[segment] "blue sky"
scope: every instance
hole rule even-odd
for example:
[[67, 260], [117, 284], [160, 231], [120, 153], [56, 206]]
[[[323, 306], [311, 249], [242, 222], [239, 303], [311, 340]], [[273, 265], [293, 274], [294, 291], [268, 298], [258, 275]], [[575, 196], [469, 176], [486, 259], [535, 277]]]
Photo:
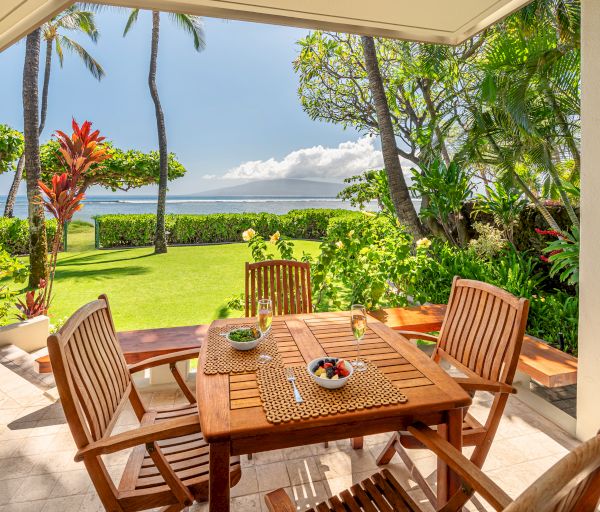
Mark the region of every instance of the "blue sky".
[[[235, 184], [235, 180], [220, 180], [224, 174], [231, 178], [320, 177], [339, 182], [344, 175], [354, 174], [378, 163], [379, 155], [372, 140], [360, 140], [360, 134], [331, 124], [313, 121], [303, 112], [297, 97], [297, 79], [291, 65], [297, 50], [295, 42], [307, 33], [300, 29], [205, 18], [206, 49], [198, 54], [193, 48], [191, 38], [176, 28], [167, 15], [163, 13], [157, 80], [166, 119], [169, 146], [188, 170], [187, 176], [169, 185], [171, 194], [181, 194], [198, 192], [219, 186]], [[125, 39], [122, 34], [127, 12], [113, 10], [96, 15], [101, 36], [97, 45], [80, 39], [106, 69], [106, 76], [100, 83], [93, 79], [75, 55], [66, 55], [64, 68], [60, 69], [55, 59], [50, 89], [48, 118], [42, 140], [48, 139], [54, 129], [69, 129], [71, 116], [79, 120], [88, 119], [110, 139], [123, 148], [153, 149], [157, 147], [153, 106], [147, 89], [147, 74], [151, 20], [148, 12], [142, 12], [136, 25]], [[0, 122], [22, 129], [21, 87], [24, 41], [0, 54]], [[13, 177], [4, 174], [0, 179], [0, 193], [5, 194]], [[154, 188], [147, 188], [137, 193], [152, 193]]]

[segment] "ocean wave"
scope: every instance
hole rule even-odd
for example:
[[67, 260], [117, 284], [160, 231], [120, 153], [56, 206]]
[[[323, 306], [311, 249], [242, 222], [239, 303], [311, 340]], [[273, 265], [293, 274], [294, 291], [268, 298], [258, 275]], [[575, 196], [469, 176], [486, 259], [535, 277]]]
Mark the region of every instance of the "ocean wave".
[[[342, 202], [342, 199], [332, 198], [246, 198], [241, 198], [239, 199], [173, 199], [165, 201], [168, 204], [198, 203], [271, 203], [288, 202], [292, 203], [297, 202]], [[98, 204], [156, 204], [157, 200], [145, 199], [138, 200], [84, 200], [84, 202]]]

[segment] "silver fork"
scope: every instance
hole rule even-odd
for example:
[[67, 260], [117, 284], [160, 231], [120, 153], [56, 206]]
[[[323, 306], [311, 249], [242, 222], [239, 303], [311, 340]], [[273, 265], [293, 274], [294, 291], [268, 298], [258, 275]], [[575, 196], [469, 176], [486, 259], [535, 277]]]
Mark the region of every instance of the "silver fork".
[[293, 368], [286, 367], [284, 370], [285, 371], [285, 375], [287, 379], [292, 385], [294, 393], [294, 395], [296, 403], [300, 403], [304, 402], [295, 384], [295, 378]]

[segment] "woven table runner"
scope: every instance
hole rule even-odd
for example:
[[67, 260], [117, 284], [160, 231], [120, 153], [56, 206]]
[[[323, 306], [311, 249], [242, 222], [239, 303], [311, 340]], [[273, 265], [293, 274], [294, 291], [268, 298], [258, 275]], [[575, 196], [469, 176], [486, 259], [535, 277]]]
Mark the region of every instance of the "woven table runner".
[[271, 331], [253, 350], [243, 351], [237, 350], [233, 348], [222, 334], [237, 328], [248, 328], [254, 326], [255, 323], [228, 325], [217, 328], [210, 328], [207, 337], [208, 348], [204, 369], [204, 374], [255, 372], [261, 365], [258, 361], [258, 356], [262, 354], [267, 354], [273, 358], [270, 364], [282, 365], [282, 361], [277, 349], [277, 345], [273, 337]]
[[307, 371], [306, 366], [294, 366], [295, 383], [304, 401], [300, 403], [295, 402], [291, 383], [285, 377], [284, 368], [279, 365], [265, 365], [258, 369], [257, 378], [260, 396], [267, 419], [270, 423], [279, 423], [335, 414], [367, 408], [405, 403], [408, 398], [373, 364], [367, 362], [368, 368], [365, 372], [355, 372], [344, 386], [336, 390], [330, 390], [323, 388], [313, 381]]

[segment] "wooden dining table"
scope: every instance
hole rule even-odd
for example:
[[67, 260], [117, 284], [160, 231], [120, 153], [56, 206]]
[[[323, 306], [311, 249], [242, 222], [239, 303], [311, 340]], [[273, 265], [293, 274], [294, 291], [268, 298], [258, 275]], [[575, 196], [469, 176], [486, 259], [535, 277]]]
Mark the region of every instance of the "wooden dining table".
[[[407, 397], [406, 403], [369, 408], [275, 424], [267, 421], [262, 405], [255, 372], [223, 374], [205, 374], [203, 370], [207, 355], [208, 341], [201, 347], [197, 381], [197, 395], [202, 432], [210, 448], [210, 462], [209, 511], [214, 512], [229, 511], [230, 491], [229, 470], [230, 456], [246, 454], [401, 430], [418, 421], [430, 425], [438, 425], [438, 432], [458, 449], [462, 449], [462, 408], [471, 405], [471, 398], [449, 375], [418, 348], [399, 334], [376, 319], [369, 317], [368, 329], [361, 343], [361, 356], [376, 365]], [[356, 343], [350, 327], [349, 312], [335, 312], [279, 316], [273, 319], [272, 333], [285, 366], [298, 366], [324, 356], [352, 359], [356, 353]], [[438, 504], [444, 504], [459, 485], [458, 478], [438, 458], [437, 487]], [[222, 319], [214, 321], [211, 326], [215, 328], [248, 322], [247, 319]]]

